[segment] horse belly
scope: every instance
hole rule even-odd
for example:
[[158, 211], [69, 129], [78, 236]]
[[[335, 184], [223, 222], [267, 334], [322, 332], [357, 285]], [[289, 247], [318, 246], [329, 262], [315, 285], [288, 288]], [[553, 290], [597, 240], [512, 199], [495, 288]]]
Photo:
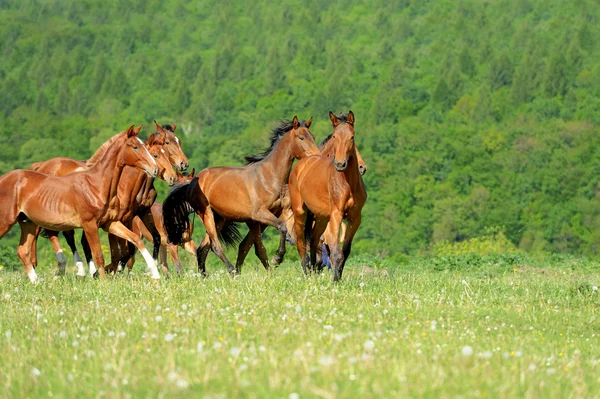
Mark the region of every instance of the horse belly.
[[81, 226], [81, 221], [78, 213], [75, 208], [75, 202], [72, 195], [63, 195], [59, 192], [52, 192], [41, 187], [35, 194], [24, 200], [19, 210], [24, 213], [29, 219], [38, 225], [45, 228], [57, 231], [61, 231], [70, 230]]

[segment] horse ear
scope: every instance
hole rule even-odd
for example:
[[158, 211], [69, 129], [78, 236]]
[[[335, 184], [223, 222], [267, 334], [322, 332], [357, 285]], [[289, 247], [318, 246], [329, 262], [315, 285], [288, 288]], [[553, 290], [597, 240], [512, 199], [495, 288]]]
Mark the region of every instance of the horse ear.
[[134, 129], [134, 135], [136, 135], [137, 136], [141, 130], [143, 126], [143, 124], [141, 124], [138, 128]]
[[184, 177], [182, 173], [177, 169], [175, 170], [176, 172], [176, 176], [177, 174], [178, 179], [180, 179]]
[[298, 128], [299, 124], [299, 122], [297, 116], [294, 116], [292, 121], [293, 127], [294, 130]]
[[177, 125], [177, 123], [175, 122], [173, 122], [172, 127], [172, 131], [175, 132]]
[[306, 128], [310, 128], [310, 126], [312, 122], [312, 118], [313, 120], [312, 116], [308, 121], [305, 122], [305, 126]]
[[133, 134], [134, 129], [135, 125], [131, 125], [126, 131], [126, 135], [128, 138], [132, 136]]
[[195, 176], [195, 168], [193, 168], [192, 171], [189, 176], [192, 178], [196, 177]]
[[339, 124], [339, 122], [336, 116], [330, 110], [329, 115], [329, 117], [332, 123], [334, 128], [338, 126]]
[[161, 130], [161, 126], [156, 122], [156, 120], [153, 121], [155, 125], [157, 131], [160, 131]]
[[353, 126], [355, 121], [355, 118], [353, 113], [350, 109], [347, 118], [348, 123]]

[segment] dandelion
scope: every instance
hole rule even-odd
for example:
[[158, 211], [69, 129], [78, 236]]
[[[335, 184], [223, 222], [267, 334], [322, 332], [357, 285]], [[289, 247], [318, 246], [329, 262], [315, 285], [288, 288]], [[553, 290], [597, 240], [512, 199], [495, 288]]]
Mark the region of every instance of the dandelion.
[[40, 376], [41, 375], [41, 371], [37, 368], [33, 367], [31, 370], [32, 375], [36, 377]]
[[196, 351], [199, 353], [203, 351], [205, 343], [202, 341], [197, 344]]
[[170, 342], [173, 341], [176, 336], [176, 334], [173, 334], [169, 333], [165, 335], [165, 340], [166, 342]]
[[329, 366], [333, 364], [334, 362], [334, 358], [331, 356], [324, 356], [319, 358], [319, 364], [323, 366]]
[[177, 388], [182, 389], [186, 389], [189, 387], [189, 383], [184, 379], [183, 378], [179, 378], [176, 383]]
[[158, 315], [160, 316], [156, 316], [155, 319], [156, 322], [161, 322], [162, 320], [162, 316]]
[[10, 339], [12, 334], [10, 330], [7, 330], [4, 334], [7, 339]]
[[221, 348], [222, 347], [222, 343], [217, 341], [217, 342], [214, 343], [212, 348], [215, 350], [217, 350]]
[[364, 344], [363, 346], [365, 351], [372, 351], [375, 347], [375, 343], [371, 340], [367, 340]]
[[299, 399], [300, 397], [299, 393], [293, 392], [289, 394], [288, 399]]
[[186, 311], [188, 308], [189, 307], [185, 304], [181, 304], [183, 305], [181, 307], [183, 311]]
[[239, 355], [241, 352], [242, 351], [241, 348], [237, 347], [232, 347], [229, 352], [231, 356], [235, 357], [239, 356]]
[[488, 359], [492, 358], [493, 354], [493, 352], [489, 351], [484, 351], [478, 355], [479, 358], [484, 359]]
[[113, 337], [115, 336], [115, 332], [113, 331], [109, 331], [108, 334], [109, 337]]
[[78, 340], [77, 342], [76, 340], [72, 342], [72, 346], [74, 347], [78, 347], [79, 345]]
[[473, 355], [473, 349], [472, 347], [467, 345], [468, 346], [464, 346], [461, 351], [462, 355], [466, 357], [469, 357]]

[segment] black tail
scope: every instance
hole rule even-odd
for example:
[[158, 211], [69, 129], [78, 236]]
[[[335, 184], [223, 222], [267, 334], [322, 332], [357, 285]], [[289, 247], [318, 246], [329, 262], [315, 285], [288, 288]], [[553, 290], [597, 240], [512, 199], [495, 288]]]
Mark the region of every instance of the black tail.
[[[219, 233], [219, 240], [227, 247], [234, 247], [238, 245], [243, 238], [239, 230], [239, 223], [227, 221]], [[217, 223], [224, 218], [213, 210], [214, 220], [215, 218], [215, 224], [219, 224]]]
[[40, 236], [47, 239], [49, 238], [49, 234], [48, 230], [44, 228], [40, 228], [38, 235], [39, 236]]
[[191, 181], [180, 184], [175, 186], [167, 197], [163, 204], [163, 215], [165, 227], [170, 242], [177, 245], [181, 244], [184, 232], [190, 228], [191, 223], [188, 216], [196, 210], [191, 203], [193, 190], [198, 184], [198, 178], [194, 177]]

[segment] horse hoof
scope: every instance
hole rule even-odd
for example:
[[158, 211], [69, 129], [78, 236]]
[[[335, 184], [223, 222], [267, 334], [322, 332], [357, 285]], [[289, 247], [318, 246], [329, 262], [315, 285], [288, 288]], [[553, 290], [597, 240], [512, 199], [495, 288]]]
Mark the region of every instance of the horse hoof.
[[97, 271], [91, 276], [95, 279], [96, 279], [100, 277], [99, 271]]

